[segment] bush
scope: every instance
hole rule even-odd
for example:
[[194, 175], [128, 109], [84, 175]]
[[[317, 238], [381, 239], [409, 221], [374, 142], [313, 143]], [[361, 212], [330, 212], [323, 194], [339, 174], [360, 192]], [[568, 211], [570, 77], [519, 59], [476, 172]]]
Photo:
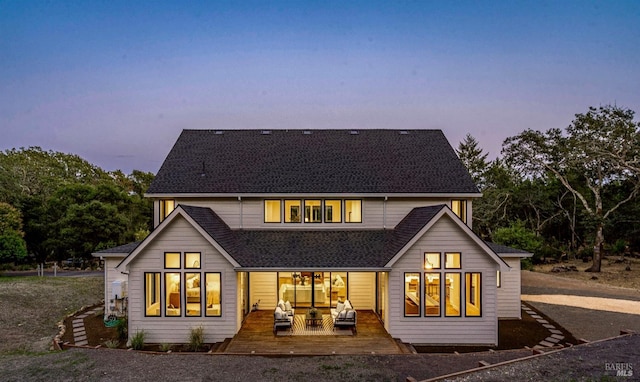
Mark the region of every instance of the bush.
[[111, 339], [106, 341], [105, 340], [104, 345], [107, 347], [113, 349], [118, 348], [119, 344], [119, 341], [114, 339]]
[[118, 333], [118, 338], [121, 340], [126, 340], [128, 337], [128, 323], [126, 317], [121, 319], [120, 319], [116, 325], [117, 335]]
[[135, 335], [131, 338], [131, 347], [135, 350], [142, 350], [144, 346], [144, 340], [145, 334], [143, 330], [139, 331], [136, 331]]
[[204, 343], [204, 330], [202, 326], [200, 326], [196, 328], [192, 328], [190, 332], [189, 341], [190, 349], [195, 352], [195, 351], [199, 351], [202, 346]]
[[160, 350], [163, 352], [167, 352], [171, 350], [172, 346], [172, 344], [167, 343], [163, 343], [161, 344], [160, 345]]

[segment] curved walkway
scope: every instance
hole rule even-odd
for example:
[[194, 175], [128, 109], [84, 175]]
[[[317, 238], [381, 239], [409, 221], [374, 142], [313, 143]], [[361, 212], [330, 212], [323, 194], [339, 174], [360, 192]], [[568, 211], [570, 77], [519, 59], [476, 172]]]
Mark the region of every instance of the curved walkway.
[[593, 282], [570, 279], [538, 272], [522, 271], [522, 300], [527, 302], [562, 326], [577, 338], [581, 338], [591, 341], [618, 336], [621, 330], [632, 330], [640, 333], [640, 291], [632, 289], [611, 287]]

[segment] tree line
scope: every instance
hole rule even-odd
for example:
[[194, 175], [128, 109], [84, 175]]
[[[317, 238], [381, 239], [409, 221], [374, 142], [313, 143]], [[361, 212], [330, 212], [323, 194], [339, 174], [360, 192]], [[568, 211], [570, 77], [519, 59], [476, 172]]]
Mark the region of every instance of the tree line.
[[127, 175], [120, 170], [108, 172], [75, 155], [43, 150], [40, 146], [0, 151], [0, 263], [12, 263], [16, 264], [51, 261], [60, 261], [67, 258], [88, 259], [92, 252], [144, 238], [152, 228], [152, 202], [142, 196], [155, 176], [151, 173], [135, 170]]
[[640, 190], [640, 123], [634, 121], [634, 111], [616, 106], [590, 107], [586, 113], [578, 113], [566, 129], [552, 128], [546, 131], [527, 130], [504, 140], [500, 156], [492, 161], [487, 161], [487, 155], [473, 136], [467, 135], [456, 150], [484, 196], [473, 203], [473, 227], [475, 232], [484, 239], [524, 249], [534, 253], [533, 261], [568, 256], [591, 259], [592, 264], [588, 271], [600, 272], [603, 254], [637, 253], [640, 245], [640, 201], [637, 197]]

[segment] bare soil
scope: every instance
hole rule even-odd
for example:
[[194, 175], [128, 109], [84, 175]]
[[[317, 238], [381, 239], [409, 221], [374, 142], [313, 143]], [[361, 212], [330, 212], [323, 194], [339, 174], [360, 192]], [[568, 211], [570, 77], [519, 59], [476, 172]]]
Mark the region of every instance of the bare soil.
[[[583, 281], [589, 283], [595, 283], [625, 288], [630, 288], [640, 290], [640, 259], [631, 257], [608, 256], [602, 260], [601, 273], [584, 272], [591, 266], [591, 262], [586, 263], [579, 259], [563, 261], [558, 263], [542, 264], [534, 266], [534, 271], [552, 274], [560, 277], [564, 277]], [[563, 266], [568, 267], [575, 266], [578, 271], [552, 272], [552, 269]], [[628, 266], [631, 270], [625, 270]]]

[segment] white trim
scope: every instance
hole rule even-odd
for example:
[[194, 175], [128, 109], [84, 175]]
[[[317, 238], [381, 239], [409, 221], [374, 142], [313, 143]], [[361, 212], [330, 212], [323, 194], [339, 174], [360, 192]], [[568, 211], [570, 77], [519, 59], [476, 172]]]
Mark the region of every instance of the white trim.
[[116, 269], [122, 272], [127, 270], [128, 264], [150, 243], [154, 240], [157, 235], [161, 232], [179, 215], [183, 217], [188, 222], [216, 249], [225, 257], [234, 268], [240, 266], [226, 250], [222, 247], [205, 231], [193, 219], [180, 205], [177, 205], [175, 209], [166, 217], [154, 231], [149, 235], [121, 262], [116, 267]]
[[500, 270], [509, 270], [512, 268], [500, 257], [483, 241], [465, 224], [462, 221], [449, 207], [445, 205], [404, 247], [400, 249], [397, 253], [384, 267], [393, 268], [393, 266], [405, 253], [411, 247], [446, 214], [460, 228], [496, 262], [500, 266]]

